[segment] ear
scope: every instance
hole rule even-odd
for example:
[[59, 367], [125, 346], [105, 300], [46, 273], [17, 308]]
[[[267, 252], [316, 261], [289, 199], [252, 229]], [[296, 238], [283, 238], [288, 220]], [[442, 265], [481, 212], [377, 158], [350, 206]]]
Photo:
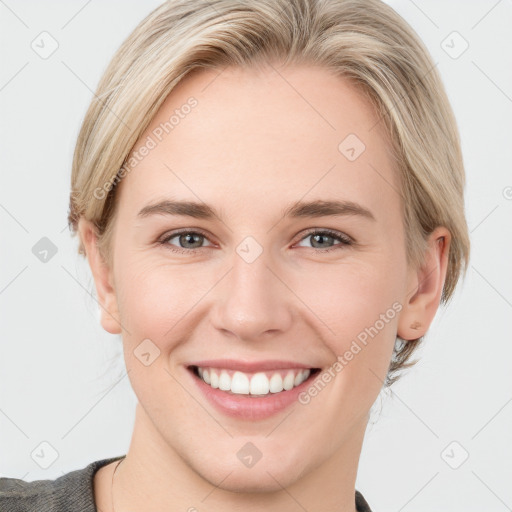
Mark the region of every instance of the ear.
[[448, 259], [451, 236], [449, 231], [444, 227], [438, 227], [429, 235], [428, 244], [423, 263], [419, 269], [412, 269], [409, 275], [407, 293], [398, 324], [398, 336], [404, 340], [415, 340], [425, 335], [434, 317], [439, 306], [448, 266]]
[[93, 223], [80, 217], [78, 225], [78, 230], [85, 249], [86, 254], [92, 273], [95, 283], [101, 316], [101, 326], [108, 332], [112, 334], [120, 334], [121, 332], [116, 294], [113, 285], [113, 272], [108, 266], [99, 250], [97, 243], [97, 230]]

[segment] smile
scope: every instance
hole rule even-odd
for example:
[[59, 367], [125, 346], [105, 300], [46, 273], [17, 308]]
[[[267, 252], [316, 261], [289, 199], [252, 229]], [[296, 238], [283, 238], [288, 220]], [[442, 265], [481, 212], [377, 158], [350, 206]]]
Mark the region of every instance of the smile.
[[289, 368], [285, 369], [262, 372], [250, 373], [220, 368], [205, 367], [193, 366], [192, 368], [196, 376], [212, 388], [227, 392], [232, 394], [243, 395], [265, 396], [271, 393], [275, 394], [293, 389], [301, 384], [310, 377], [310, 375], [321, 371], [317, 368], [305, 369], [297, 368], [293, 369]]

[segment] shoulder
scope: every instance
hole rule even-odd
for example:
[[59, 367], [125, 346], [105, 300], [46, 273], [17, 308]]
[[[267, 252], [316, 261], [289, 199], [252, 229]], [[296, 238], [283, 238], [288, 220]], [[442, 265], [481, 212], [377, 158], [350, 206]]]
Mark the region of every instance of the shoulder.
[[4, 477], [0, 478], [0, 511], [5, 512], [66, 512], [74, 510], [79, 510], [85, 512], [96, 512], [93, 489], [93, 480], [95, 472], [102, 467], [120, 458], [115, 457], [95, 461], [83, 468], [69, 472], [53, 480], [36, 480], [29, 482], [15, 478]]

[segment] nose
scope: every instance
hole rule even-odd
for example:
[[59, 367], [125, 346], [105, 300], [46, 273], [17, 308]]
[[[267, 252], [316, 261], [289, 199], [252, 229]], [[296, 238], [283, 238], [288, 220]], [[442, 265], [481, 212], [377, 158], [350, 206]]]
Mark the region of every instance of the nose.
[[225, 334], [243, 341], [255, 341], [265, 339], [270, 335], [274, 336], [281, 332], [286, 332], [292, 325], [293, 309], [293, 294], [286, 285], [284, 277], [275, 270], [267, 254], [263, 252], [256, 260], [249, 263], [235, 253], [232, 261], [232, 268], [223, 280], [223, 285], [218, 287], [216, 299], [213, 306], [212, 319], [214, 327]]

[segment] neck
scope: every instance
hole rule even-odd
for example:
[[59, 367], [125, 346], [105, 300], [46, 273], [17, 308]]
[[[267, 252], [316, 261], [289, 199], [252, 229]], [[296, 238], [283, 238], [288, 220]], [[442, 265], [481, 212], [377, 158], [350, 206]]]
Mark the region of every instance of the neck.
[[[141, 406], [137, 403], [136, 420], [130, 446], [125, 458], [115, 474], [114, 486], [115, 512], [125, 512], [129, 510], [142, 510], [146, 512], [177, 511], [197, 511], [206, 509], [210, 512], [232, 512], [242, 510], [246, 512], [258, 512], [264, 509], [270, 512], [296, 512], [298, 507], [319, 512], [355, 512], [355, 480], [366, 424], [357, 425], [342, 446], [332, 447], [324, 460], [301, 477], [288, 481], [286, 471], [276, 469], [271, 463], [266, 466], [261, 464], [259, 468], [264, 479], [256, 478], [256, 485], [247, 484], [248, 471], [254, 471], [256, 466], [238, 473], [231, 468], [219, 465], [216, 471], [208, 471], [194, 460], [186, 459], [187, 453], [180, 453], [179, 439], [176, 447], [170, 447], [154, 426]], [[205, 463], [210, 470], [215, 464], [211, 461]], [[282, 461], [287, 454], [281, 453], [278, 458]], [[202, 460], [209, 461], [205, 455]]]

